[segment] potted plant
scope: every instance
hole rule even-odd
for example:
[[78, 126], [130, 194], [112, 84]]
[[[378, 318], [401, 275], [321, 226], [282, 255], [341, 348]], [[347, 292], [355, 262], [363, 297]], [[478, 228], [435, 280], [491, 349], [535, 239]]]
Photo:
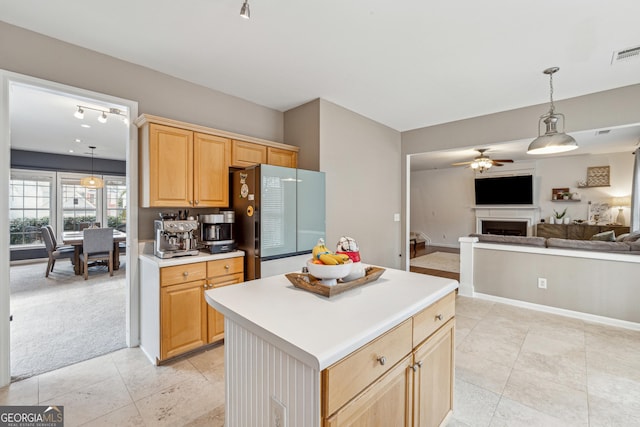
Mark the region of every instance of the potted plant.
[[573, 193], [567, 192], [563, 192], [562, 197], [565, 200], [569, 200], [571, 198], [572, 194]]
[[554, 214], [551, 218], [551, 220], [557, 224], [562, 224], [563, 220], [564, 215], [565, 216], [567, 209], [566, 207], [561, 213], [557, 212], [555, 209], [553, 210]]

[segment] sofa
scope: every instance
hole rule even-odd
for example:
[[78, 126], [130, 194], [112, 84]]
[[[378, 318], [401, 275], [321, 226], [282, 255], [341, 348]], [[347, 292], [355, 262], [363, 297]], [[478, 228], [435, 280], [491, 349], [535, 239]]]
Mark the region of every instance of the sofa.
[[555, 248], [558, 249], [568, 249], [590, 251], [619, 253], [640, 255], [640, 230], [623, 235], [618, 239], [610, 240], [598, 240], [597, 238], [592, 240], [577, 240], [557, 238], [550, 238], [526, 236], [509, 236], [485, 234], [471, 234], [470, 236], [478, 239], [478, 242], [485, 243], [492, 243], [523, 246]]
[[525, 236], [511, 236], [476, 234], [460, 238], [460, 294], [576, 317], [588, 321], [601, 322], [616, 326], [640, 330], [640, 261], [640, 231], [619, 237], [619, 241], [579, 240]]

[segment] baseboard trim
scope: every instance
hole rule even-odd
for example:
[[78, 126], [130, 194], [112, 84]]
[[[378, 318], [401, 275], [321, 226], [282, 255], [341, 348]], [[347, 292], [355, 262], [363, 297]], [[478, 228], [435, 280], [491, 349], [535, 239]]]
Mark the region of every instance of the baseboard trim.
[[612, 318], [564, 309], [517, 300], [480, 293], [474, 292], [472, 296], [481, 299], [539, 311], [578, 319], [582, 320], [636, 331], [640, 331], [640, 323], [633, 322]]

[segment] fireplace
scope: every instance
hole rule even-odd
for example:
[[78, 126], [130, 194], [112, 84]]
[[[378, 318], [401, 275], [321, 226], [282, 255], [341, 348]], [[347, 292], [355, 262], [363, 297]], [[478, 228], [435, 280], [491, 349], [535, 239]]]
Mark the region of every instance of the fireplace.
[[527, 236], [528, 221], [500, 220], [482, 220], [481, 223], [482, 228], [480, 233], [485, 234], [504, 235], [511, 236]]

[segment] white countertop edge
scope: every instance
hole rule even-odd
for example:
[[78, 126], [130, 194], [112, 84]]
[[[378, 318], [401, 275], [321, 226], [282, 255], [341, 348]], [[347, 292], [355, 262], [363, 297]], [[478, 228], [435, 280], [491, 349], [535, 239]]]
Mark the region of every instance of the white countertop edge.
[[159, 258], [152, 254], [140, 254], [138, 259], [142, 262], [150, 263], [160, 267], [166, 267], [201, 262], [241, 257], [245, 255], [244, 251], [236, 250], [237, 251], [215, 254], [210, 254], [205, 252], [201, 252], [197, 255], [190, 255], [164, 259], [163, 258]]
[[403, 311], [397, 312], [392, 316], [382, 319], [370, 328], [365, 330], [354, 339], [326, 349], [320, 354], [315, 355], [283, 339], [260, 326], [211, 299], [206, 290], [205, 297], [208, 304], [220, 312], [226, 317], [275, 346], [281, 348], [294, 357], [314, 369], [321, 371], [388, 331], [458, 288], [459, 283], [452, 279], [447, 285], [406, 307]]

